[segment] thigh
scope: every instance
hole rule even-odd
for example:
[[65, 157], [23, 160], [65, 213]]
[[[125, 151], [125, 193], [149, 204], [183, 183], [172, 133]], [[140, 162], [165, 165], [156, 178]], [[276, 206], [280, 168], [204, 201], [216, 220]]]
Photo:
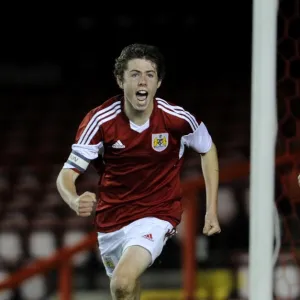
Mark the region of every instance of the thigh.
[[106, 274], [110, 277], [112, 277], [113, 273], [118, 265], [119, 274], [123, 270], [132, 272], [133, 277], [138, 274], [136, 278], [148, 267], [153, 264], [155, 260], [161, 253], [164, 245], [170, 235], [169, 233], [174, 231], [173, 226], [168, 222], [155, 218], [144, 218], [134, 222], [115, 232], [109, 233], [98, 233], [98, 241], [101, 258], [106, 270]]
[[123, 249], [124, 235], [122, 231], [118, 229], [118, 231], [110, 233], [98, 233], [98, 242], [100, 254], [102, 261], [106, 271], [106, 274], [110, 277], [112, 277], [113, 272], [121, 257]]
[[156, 218], [150, 217], [152, 218], [144, 218], [134, 222], [125, 228], [124, 231], [125, 236], [123, 250], [124, 251], [130, 247], [134, 246], [138, 246], [147, 250], [150, 255], [150, 261], [148, 266], [152, 265], [155, 260], [161, 253], [165, 244], [168, 239], [170, 235], [169, 233], [174, 230], [173, 226], [169, 222]]
[[[151, 262], [151, 255], [149, 251], [142, 247], [137, 245], [132, 246], [128, 247], [124, 250], [122, 255], [115, 269], [113, 274], [113, 278], [120, 280], [125, 280], [125, 283], [131, 283], [137, 284], [139, 278], [148, 267]], [[136, 292], [139, 294], [139, 291]]]

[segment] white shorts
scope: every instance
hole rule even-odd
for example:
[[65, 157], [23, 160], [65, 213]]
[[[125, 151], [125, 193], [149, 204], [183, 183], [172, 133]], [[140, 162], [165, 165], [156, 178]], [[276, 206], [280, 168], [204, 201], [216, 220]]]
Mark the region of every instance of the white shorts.
[[119, 261], [123, 252], [130, 246], [137, 245], [142, 247], [149, 251], [152, 257], [151, 266], [155, 260], [161, 253], [166, 242], [175, 232], [175, 230], [169, 222], [153, 217], [146, 217], [133, 222], [117, 231], [106, 233], [98, 233], [98, 239], [100, 254], [108, 276], [111, 277], [116, 265]]

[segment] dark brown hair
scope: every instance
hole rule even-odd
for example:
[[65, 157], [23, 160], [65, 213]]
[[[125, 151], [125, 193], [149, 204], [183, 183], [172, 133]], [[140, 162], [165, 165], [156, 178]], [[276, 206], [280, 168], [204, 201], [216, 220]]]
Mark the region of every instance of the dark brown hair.
[[124, 72], [127, 68], [128, 61], [135, 59], [145, 59], [150, 61], [156, 64], [158, 77], [160, 81], [164, 79], [165, 73], [165, 66], [164, 57], [156, 46], [144, 44], [132, 44], [127, 46], [122, 50], [120, 55], [115, 61], [114, 72], [114, 76], [119, 80], [123, 81]]

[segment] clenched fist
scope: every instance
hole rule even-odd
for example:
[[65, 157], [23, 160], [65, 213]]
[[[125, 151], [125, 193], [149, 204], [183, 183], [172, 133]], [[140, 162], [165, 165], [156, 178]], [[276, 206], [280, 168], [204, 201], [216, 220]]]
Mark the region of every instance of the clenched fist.
[[207, 212], [205, 216], [205, 224], [203, 229], [203, 233], [208, 236], [214, 235], [215, 234], [219, 234], [221, 231], [217, 216], [217, 213]]
[[96, 195], [93, 193], [89, 192], [85, 192], [77, 198], [74, 202], [73, 210], [78, 214], [76, 215], [83, 217], [87, 217], [91, 215], [94, 209], [94, 208], [96, 201]]

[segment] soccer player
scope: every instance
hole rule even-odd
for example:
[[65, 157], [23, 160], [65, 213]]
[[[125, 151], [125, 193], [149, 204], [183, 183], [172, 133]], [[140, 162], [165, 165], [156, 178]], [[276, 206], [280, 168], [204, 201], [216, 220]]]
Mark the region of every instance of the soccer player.
[[[175, 233], [182, 216], [180, 174], [186, 146], [193, 149], [200, 154], [206, 187], [207, 208], [203, 233], [210, 236], [221, 232], [217, 216], [217, 195], [219, 180], [217, 151], [205, 124], [181, 107], [156, 97], [156, 93], [162, 82], [165, 74], [164, 57], [154, 45], [133, 44], [124, 48], [115, 63], [114, 75], [122, 93], [109, 99], [101, 105], [88, 112], [79, 126], [72, 150], [57, 178], [57, 188], [62, 198], [79, 216], [88, 217], [93, 211], [93, 206], [97, 202], [95, 220], [100, 252], [107, 274], [110, 278], [110, 290], [114, 300], [140, 299], [139, 277], [156, 259], [161, 253], [166, 242]], [[92, 193], [87, 191], [79, 196], [76, 191], [76, 180], [80, 174], [83, 174], [90, 164], [95, 167], [99, 175], [99, 199]]]

